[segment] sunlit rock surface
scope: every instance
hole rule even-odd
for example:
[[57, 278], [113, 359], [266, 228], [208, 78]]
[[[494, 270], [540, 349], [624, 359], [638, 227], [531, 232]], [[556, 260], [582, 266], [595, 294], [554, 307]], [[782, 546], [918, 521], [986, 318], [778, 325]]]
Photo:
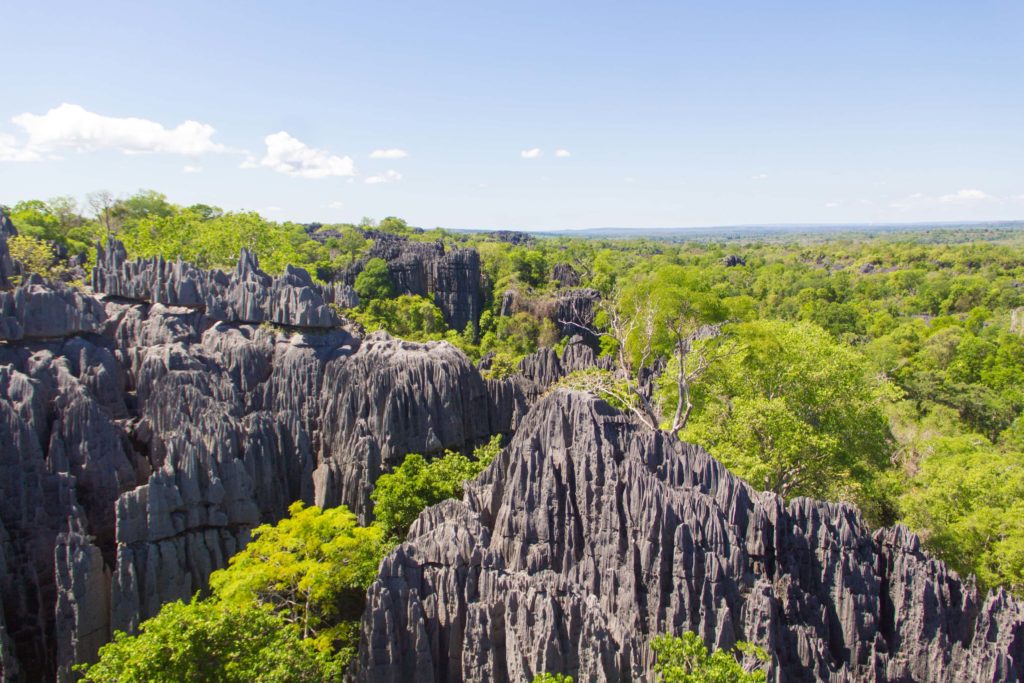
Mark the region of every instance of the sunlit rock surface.
[[901, 527], [870, 533], [854, 508], [799, 498], [786, 506], [775, 494], [755, 492], [702, 450], [645, 429], [588, 395], [558, 391], [540, 401], [526, 417], [509, 447], [467, 490], [462, 502], [447, 502], [423, 512], [403, 544], [386, 558], [368, 596], [356, 680], [377, 683], [463, 681], [524, 681], [544, 671], [569, 673], [580, 681], [652, 680], [649, 641], [655, 634], [695, 631], [716, 648], [728, 648], [739, 640], [753, 641], [771, 653], [770, 681], [1019, 681], [1024, 651], [1024, 607], [1001, 590], [984, 595], [922, 551], [916, 537]]
[[448, 448], [465, 450], [510, 427], [508, 411], [496, 405], [478, 371], [460, 351], [445, 343], [413, 344], [378, 334], [363, 340], [348, 329], [332, 305], [354, 296], [348, 286], [315, 284], [304, 270], [291, 268], [277, 278], [262, 272], [254, 256], [244, 251], [233, 272], [203, 271], [181, 261], [128, 260], [122, 246], [114, 241], [101, 250], [93, 275], [96, 295], [30, 276], [21, 286], [0, 292], [0, 559], [3, 612], [0, 622], [0, 664], [3, 680], [71, 680], [72, 663], [93, 660], [114, 629], [131, 630], [170, 600], [188, 599], [246, 543], [254, 526], [282, 518], [291, 502], [350, 505], [364, 521], [372, 518], [368, 494], [382, 468], [397, 465], [408, 451], [435, 455]]

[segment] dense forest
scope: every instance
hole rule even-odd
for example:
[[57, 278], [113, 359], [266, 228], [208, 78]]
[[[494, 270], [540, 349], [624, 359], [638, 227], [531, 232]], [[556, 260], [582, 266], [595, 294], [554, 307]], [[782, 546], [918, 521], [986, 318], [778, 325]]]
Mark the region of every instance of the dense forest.
[[[592, 391], [651, 426], [700, 445], [751, 485], [789, 499], [802, 496], [852, 503], [875, 528], [902, 522], [961, 576], [975, 575], [980, 585], [1024, 595], [1024, 238], [1012, 229], [940, 229], [878, 234], [794, 234], [762, 239], [706, 240], [596, 239], [414, 228], [394, 217], [351, 224], [275, 223], [251, 212], [229, 212], [207, 205], [177, 206], [155, 191], [144, 191], [123, 199], [94, 192], [84, 206], [69, 198], [23, 201], [5, 210], [18, 233], [8, 246], [24, 270], [87, 287], [98, 241], [115, 236], [133, 257], [181, 258], [203, 268], [233, 269], [241, 249], [249, 249], [270, 274], [301, 266], [321, 283], [345, 283], [354, 293], [351, 306], [336, 305], [343, 318], [366, 332], [379, 329], [412, 341], [449, 341], [494, 379], [515, 374], [526, 357], [546, 348], [561, 351], [577, 334], [593, 342], [604, 363], [560, 378], [557, 384]], [[88, 681], [192, 680], [189, 667], [205, 658], [224, 659], [229, 680], [320, 680], [339, 675], [352, 656], [362, 597], [383, 555], [402, 539], [423, 508], [455, 496], [495, 458], [502, 445], [497, 438], [473, 451], [428, 458], [412, 455], [379, 479], [372, 494], [375, 521], [363, 526], [348, 510], [293, 506], [289, 517], [256, 530], [254, 540], [210, 579], [211, 591], [188, 604], [169, 604], [135, 636], [119, 636], [85, 674]], [[484, 285], [480, 316], [455, 330], [435, 300], [401, 292], [372, 248], [392, 237], [477, 251]], [[716, 658], [688, 639], [665, 639], [655, 644], [663, 680], [684, 680], [701, 666], [738, 667], [733, 656]], [[736, 655], [756, 664], [757, 649], [742, 643]], [[247, 651], [233, 651], [244, 631]]]

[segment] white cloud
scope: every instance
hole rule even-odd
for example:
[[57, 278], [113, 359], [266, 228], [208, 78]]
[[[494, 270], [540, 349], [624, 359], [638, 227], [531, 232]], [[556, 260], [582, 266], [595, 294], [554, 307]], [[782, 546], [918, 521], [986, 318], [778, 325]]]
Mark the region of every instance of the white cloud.
[[365, 182], [368, 184], [378, 184], [396, 182], [402, 179], [402, 174], [394, 170], [388, 170], [380, 174], [366, 178]]
[[555, 156], [559, 158], [564, 158], [571, 157], [571, 152], [566, 149], [557, 149], [555, 152]]
[[834, 201], [829, 201], [824, 204], [825, 208], [835, 208], [839, 206], [840, 206], [840, 202]]
[[370, 159], [400, 159], [408, 156], [408, 152], [404, 150], [396, 148], [389, 149], [384, 149], [374, 150], [370, 155]]
[[7, 135], [0, 135], [0, 161], [35, 161], [40, 159], [40, 155], [36, 151], [19, 144], [13, 136]]
[[268, 206], [260, 210], [259, 213], [263, 214], [264, 213], [279, 213], [283, 211], [282, 207], [276, 206]]
[[520, 152], [522, 158], [527, 159], [533, 159], [537, 158], [541, 156], [542, 152], [540, 148], [534, 148], [530, 149], [527, 149]]
[[962, 189], [957, 192], [941, 196], [938, 200], [942, 203], [961, 203], [996, 199], [992, 195], [977, 189]]
[[626, 177], [622, 180], [626, 183], [633, 183], [635, 182], [635, 178], [631, 177]]
[[[128, 154], [145, 153], [164, 153], [194, 156], [225, 150], [224, 146], [212, 140], [215, 130], [212, 126], [191, 120], [183, 122], [173, 129], [165, 128], [162, 124], [145, 119], [131, 117], [123, 118], [105, 116], [88, 111], [81, 106], [64, 103], [42, 115], [26, 113], [13, 117], [12, 122], [27, 132], [28, 140], [21, 149], [21, 157], [62, 148], [71, 148], [80, 151], [92, 151], [104, 149], [116, 149]], [[7, 143], [0, 142], [0, 150], [12, 140], [8, 136]]]
[[751, 177], [751, 179], [756, 181], [760, 181], [768, 179], [769, 175], [765, 173], [761, 173], [755, 175]]
[[[258, 164], [284, 174], [306, 178], [317, 179], [335, 176], [353, 176], [355, 172], [353, 160], [348, 156], [340, 157], [324, 150], [309, 147], [286, 132], [282, 131], [265, 137], [266, 153]], [[241, 163], [243, 168], [252, 168], [256, 161], [250, 157]]]
[[333, 209], [340, 209], [344, 207], [344, 203], [340, 201], [332, 201], [328, 206], [328, 208]]
[[193, 165], [186, 165], [182, 168], [184, 173], [199, 173], [203, 170], [201, 166]]

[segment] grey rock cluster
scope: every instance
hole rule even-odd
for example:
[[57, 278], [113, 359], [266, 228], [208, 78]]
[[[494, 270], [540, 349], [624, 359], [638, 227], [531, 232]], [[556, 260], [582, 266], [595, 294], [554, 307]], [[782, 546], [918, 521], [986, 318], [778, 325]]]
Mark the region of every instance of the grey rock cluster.
[[58, 283], [48, 283], [35, 274], [26, 277], [22, 285], [13, 290], [0, 291], [0, 341], [40, 340], [97, 332], [105, 317], [102, 304], [72, 288]]
[[593, 325], [600, 297], [599, 291], [588, 288], [565, 288], [557, 291], [554, 295], [538, 296], [529, 291], [525, 292], [515, 289], [509, 289], [503, 293], [499, 311], [502, 316], [511, 316], [520, 312], [526, 312], [540, 319], [548, 319], [557, 326], [562, 335], [584, 335], [592, 345], [596, 343], [589, 331]]
[[558, 282], [561, 287], [578, 287], [581, 282], [579, 273], [569, 264], [565, 263], [561, 263], [554, 266], [552, 272], [552, 279]]
[[580, 681], [652, 680], [651, 638], [656, 634], [696, 631], [714, 648], [728, 648], [739, 640], [753, 641], [770, 652], [769, 681], [1003, 681], [1024, 679], [1024, 606], [1001, 590], [984, 594], [923, 552], [916, 537], [900, 526], [871, 534], [854, 508], [798, 498], [787, 505], [776, 495], [754, 491], [701, 449], [647, 430], [587, 395], [558, 390], [535, 405], [509, 445], [486, 472], [468, 486], [462, 501], [450, 501], [424, 511], [403, 543], [385, 559], [369, 592], [355, 680], [379, 683], [450, 681], [524, 681], [543, 671], [568, 673]]
[[582, 335], [576, 335], [569, 340], [560, 357], [553, 349], [543, 348], [521, 360], [519, 364], [519, 372], [522, 378], [534, 386], [536, 391], [542, 391], [573, 372], [595, 368], [606, 370], [614, 370], [613, 358], [606, 356], [600, 358]]
[[483, 302], [479, 253], [474, 249], [446, 249], [442, 241], [430, 242], [416, 242], [392, 235], [377, 233], [374, 245], [369, 254], [369, 258], [381, 258], [387, 261], [390, 277], [398, 293], [422, 296], [433, 300], [441, 311], [449, 327], [461, 331], [469, 324], [477, 324], [482, 310]]
[[343, 285], [317, 286], [298, 268], [270, 278], [246, 252], [233, 273], [203, 271], [181, 261], [128, 260], [120, 244], [113, 242], [100, 251], [94, 278], [95, 296], [32, 276], [14, 290], [0, 291], [0, 499], [0, 676], [4, 681], [73, 680], [72, 663], [92, 660], [115, 629], [131, 630], [170, 600], [187, 599], [247, 541], [254, 526], [282, 518], [291, 502], [352, 505], [364, 521], [373, 518], [367, 494], [382, 469], [399, 463], [406, 453], [469, 448], [510, 426], [477, 370], [461, 352], [446, 343], [411, 344], [380, 334], [361, 339], [348, 332], [330, 306], [352, 291]]
[[8, 238], [18, 235], [18, 233], [6, 212], [0, 206], [0, 288], [6, 289], [11, 286], [13, 277], [17, 274], [17, 265], [12, 258], [7, 243]]
[[342, 285], [325, 287], [315, 284], [306, 270], [289, 266], [281, 277], [272, 277], [261, 271], [255, 254], [243, 249], [237, 267], [231, 275], [218, 271], [204, 271], [179, 259], [173, 262], [157, 257], [149, 259], [128, 260], [124, 246], [115, 239], [99, 249], [92, 277], [94, 291], [118, 298], [199, 309], [213, 320], [256, 324], [265, 322], [275, 324], [308, 328], [329, 328], [338, 326], [341, 321], [329, 304], [334, 303], [344, 306], [353, 300], [354, 292]]

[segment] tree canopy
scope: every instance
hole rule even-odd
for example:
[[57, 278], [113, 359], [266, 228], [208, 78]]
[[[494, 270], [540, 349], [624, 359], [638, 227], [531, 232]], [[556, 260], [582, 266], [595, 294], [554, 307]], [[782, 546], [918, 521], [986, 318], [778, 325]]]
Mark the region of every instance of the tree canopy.
[[[682, 438], [705, 446], [733, 471], [756, 485], [785, 497], [804, 496], [858, 502], [867, 512], [876, 512], [875, 484], [881, 474], [891, 469], [894, 445], [885, 408], [899, 397], [898, 391], [874, 372], [867, 360], [814, 324], [773, 321], [756, 321], [732, 326], [729, 331], [736, 348], [712, 365], [697, 391], [698, 410]], [[663, 395], [671, 400], [674, 382], [663, 381]]]
[[99, 662], [85, 669], [85, 680], [100, 683], [159, 681], [277, 682], [338, 680], [354, 653], [365, 592], [387, 547], [378, 526], [360, 527], [345, 506], [324, 510], [298, 503], [289, 507], [289, 516], [275, 525], [263, 525], [254, 530], [251, 542], [231, 559], [228, 567], [210, 575], [210, 597], [166, 604], [157, 616], [143, 623], [138, 635], [115, 634], [115, 640], [101, 648]]
[[402, 539], [416, 518], [423, 509], [447, 499], [461, 497], [464, 483], [475, 477], [489, 465], [500, 450], [500, 437], [494, 437], [489, 443], [477, 448], [472, 459], [458, 453], [448, 452], [441, 457], [429, 461], [419, 454], [408, 454], [394, 471], [380, 476], [371, 495], [375, 505], [374, 514], [386, 537], [396, 540]]
[[737, 660], [737, 656], [759, 663], [767, 660], [767, 652], [746, 642], [738, 642], [733, 652], [718, 650], [711, 653], [698, 635], [688, 631], [680, 637], [663, 635], [652, 640], [652, 647], [656, 659], [654, 669], [658, 681], [665, 683], [764, 683], [767, 679], [767, 673], [759, 667], [749, 671]]

